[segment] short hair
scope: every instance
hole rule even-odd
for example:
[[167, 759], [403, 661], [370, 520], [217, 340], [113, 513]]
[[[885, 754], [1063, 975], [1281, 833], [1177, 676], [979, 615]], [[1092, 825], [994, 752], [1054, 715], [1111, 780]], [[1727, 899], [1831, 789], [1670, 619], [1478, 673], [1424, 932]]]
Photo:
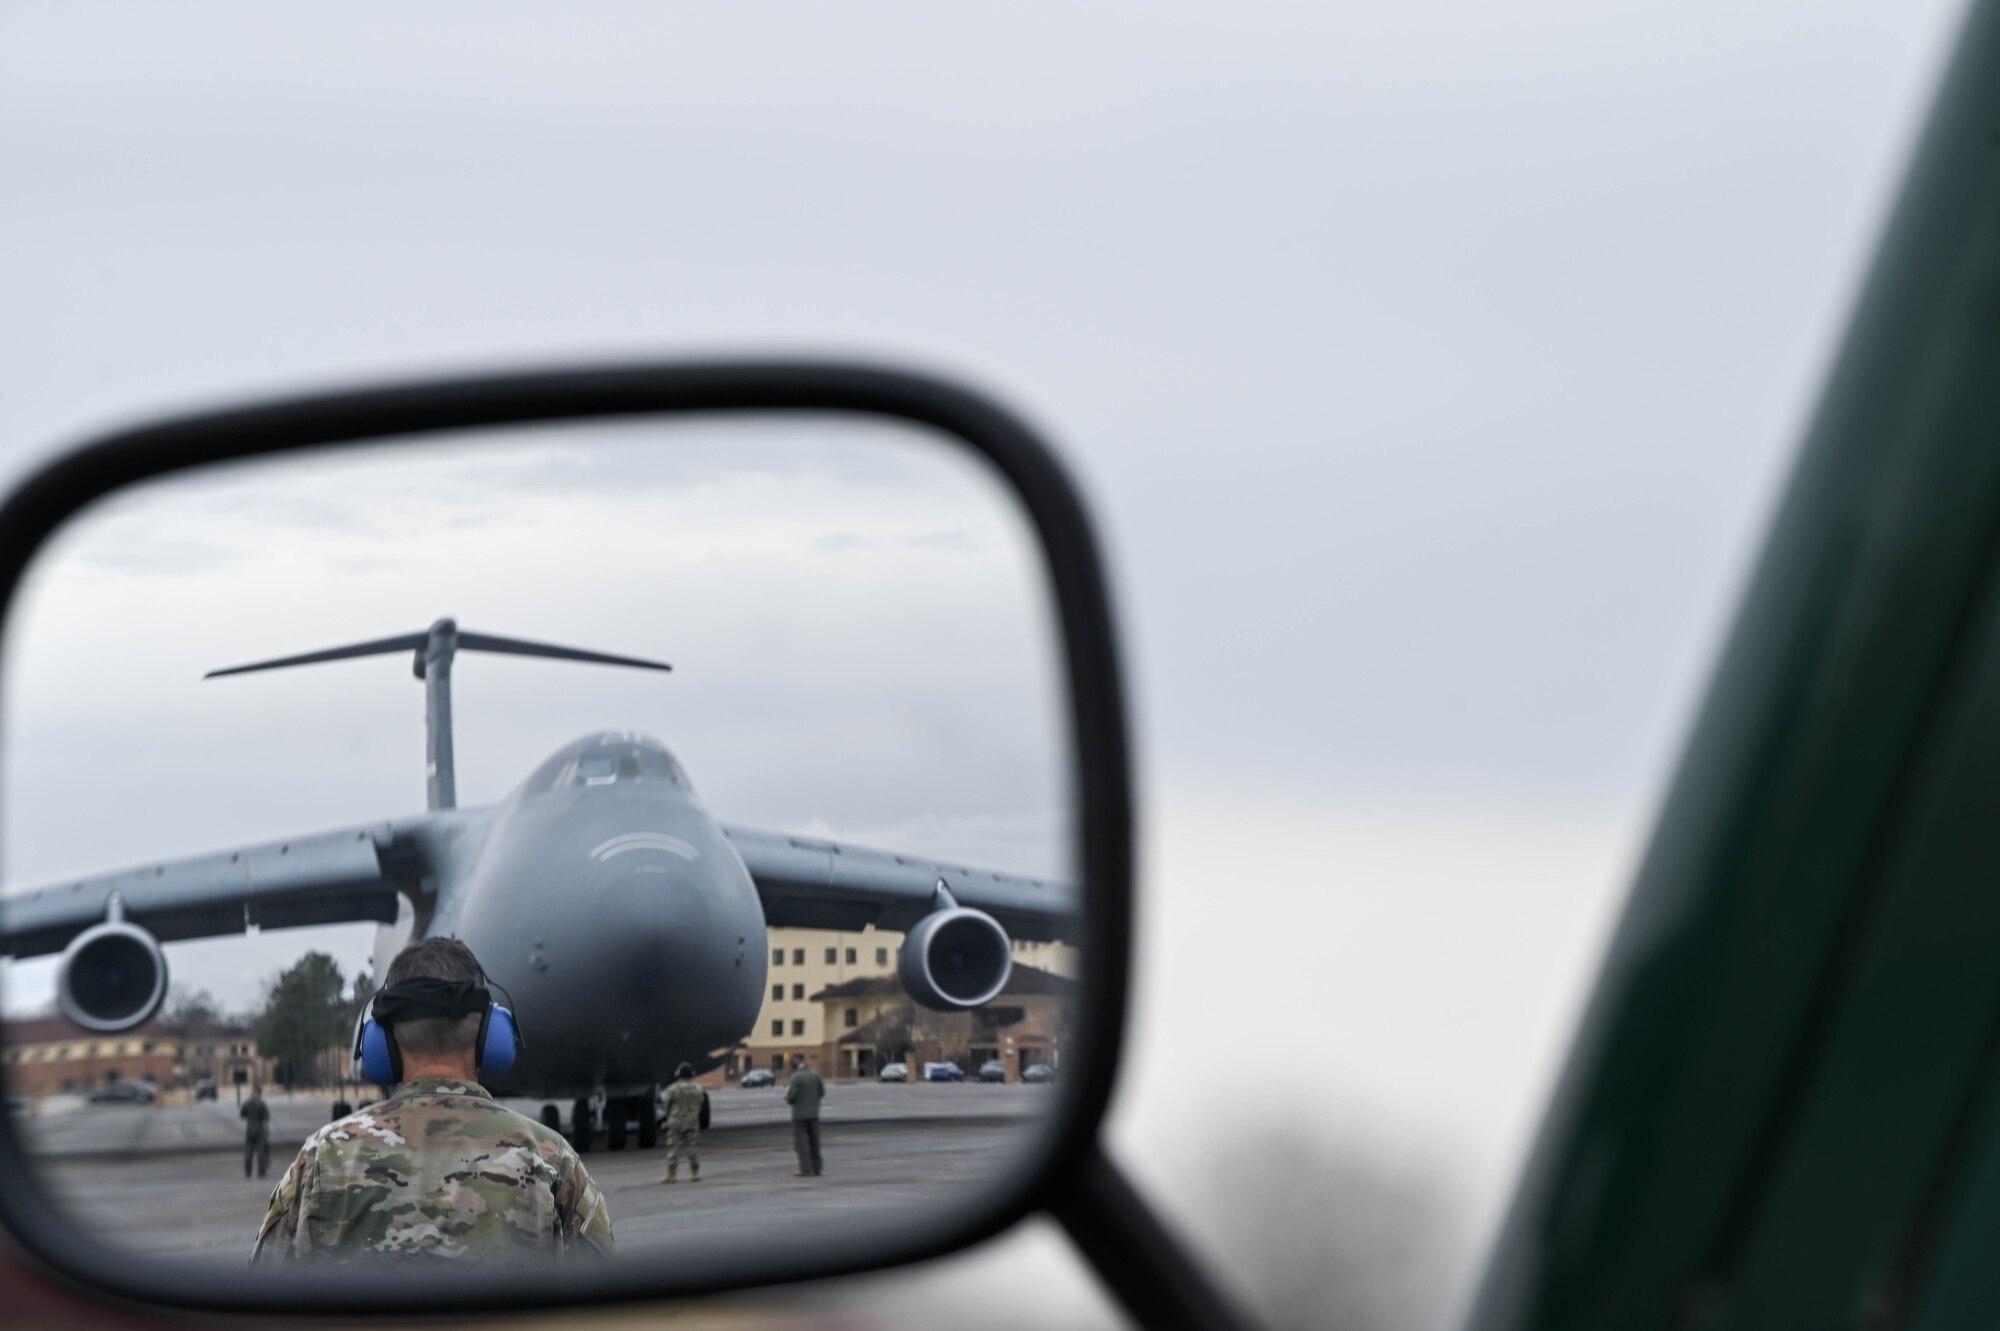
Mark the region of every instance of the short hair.
[[[403, 949], [392, 961], [385, 975], [385, 988], [413, 979], [434, 979], [457, 983], [484, 984], [485, 972], [468, 946], [454, 937], [423, 938]], [[397, 1046], [404, 1056], [447, 1057], [470, 1048], [477, 1040], [482, 1014], [473, 1013], [460, 1018], [428, 1018], [406, 1019], [393, 1023], [391, 1029]]]

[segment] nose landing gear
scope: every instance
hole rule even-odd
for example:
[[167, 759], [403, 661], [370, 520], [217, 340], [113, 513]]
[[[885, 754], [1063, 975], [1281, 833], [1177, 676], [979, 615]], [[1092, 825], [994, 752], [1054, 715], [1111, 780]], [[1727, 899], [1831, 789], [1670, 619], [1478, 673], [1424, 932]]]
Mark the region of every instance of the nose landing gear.
[[[658, 1145], [660, 1129], [658, 1089], [655, 1085], [636, 1095], [608, 1097], [604, 1105], [605, 1147], [612, 1151], [624, 1150], [630, 1129], [636, 1122], [637, 1149], [652, 1150]], [[570, 1131], [566, 1134], [574, 1149], [583, 1154], [591, 1149], [597, 1125], [597, 1117], [592, 1098], [585, 1097], [574, 1100]], [[556, 1105], [544, 1104], [540, 1113], [540, 1122], [553, 1129], [561, 1131], [561, 1115]]]
[[638, 1147], [642, 1150], [654, 1150], [658, 1141], [658, 1087], [650, 1087], [638, 1098]]
[[636, 1122], [638, 1150], [650, 1150], [657, 1146], [659, 1129], [657, 1088], [651, 1087], [637, 1095], [609, 1097], [605, 1104], [606, 1145], [608, 1150], [619, 1151], [625, 1148], [629, 1131]]
[[611, 1151], [622, 1151], [625, 1146], [628, 1124], [628, 1103], [623, 1097], [613, 1097], [606, 1102], [607, 1149]]

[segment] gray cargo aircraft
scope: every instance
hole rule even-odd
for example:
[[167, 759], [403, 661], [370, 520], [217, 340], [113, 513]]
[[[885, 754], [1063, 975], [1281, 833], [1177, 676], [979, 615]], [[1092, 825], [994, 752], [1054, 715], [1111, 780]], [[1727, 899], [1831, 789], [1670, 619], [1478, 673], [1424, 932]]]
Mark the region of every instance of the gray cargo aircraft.
[[[666, 664], [468, 632], [443, 618], [423, 632], [214, 671], [219, 676], [409, 650], [426, 691], [429, 809], [425, 814], [70, 881], [0, 899], [0, 953], [20, 958], [62, 951], [56, 990], [63, 1013], [88, 1030], [112, 1033], [137, 1027], [158, 1011], [168, 984], [160, 942], [340, 922], [378, 923], [377, 975], [394, 949], [413, 936], [450, 935], [466, 941], [517, 1005], [526, 1044], [513, 1069], [492, 1079], [496, 1094], [572, 1101], [571, 1136], [588, 1147], [600, 1102], [614, 1150], [635, 1120], [641, 1147], [656, 1140], [655, 1092], [681, 1060], [713, 1068], [753, 1027], [767, 982], [766, 927], [904, 931], [897, 972], [912, 1000], [939, 1011], [978, 1007], [998, 994], [1011, 973], [1013, 941], [1072, 938], [1078, 909], [1073, 886], [718, 822], [702, 807], [680, 763], [658, 742], [630, 733], [592, 734], [562, 747], [496, 806], [456, 808], [450, 697], [451, 666], [458, 650], [488, 651], [667, 671]], [[556, 1105], [546, 1105], [543, 1120], [558, 1125]]]

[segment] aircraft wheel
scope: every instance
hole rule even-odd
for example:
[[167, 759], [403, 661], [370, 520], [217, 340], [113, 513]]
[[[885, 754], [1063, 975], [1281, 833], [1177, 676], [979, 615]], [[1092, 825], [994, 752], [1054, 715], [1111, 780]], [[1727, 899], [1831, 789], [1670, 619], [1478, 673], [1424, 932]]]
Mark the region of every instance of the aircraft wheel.
[[659, 1129], [657, 1087], [649, 1089], [639, 1097], [637, 1145], [642, 1150], [653, 1150], [658, 1142]]
[[595, 1125], [591, 1104], [589, 1098], [580, 1098], [574, 1101], [570, 1139], [574, 1149], [581, 1153], [587, 1153], [591, 1148]]
[[606, 1104], [607, 1150], [622, 1151], [626, 1143], [630, 1105], [624, 1097], [610, 1097]]
[[561, 1132], [561, 1114], [554, 1104], [545, 1104], [540, 1111], [540, 1120], [543, 1125], [557, 1132]]

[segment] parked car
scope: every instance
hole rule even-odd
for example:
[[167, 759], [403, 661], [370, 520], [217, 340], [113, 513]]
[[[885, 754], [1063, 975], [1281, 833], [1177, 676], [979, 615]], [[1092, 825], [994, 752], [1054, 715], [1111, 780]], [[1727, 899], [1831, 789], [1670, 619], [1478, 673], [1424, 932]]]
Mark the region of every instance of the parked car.
[[743, 1075], [739, 1084], [743, 1088], [756, 1088], [774, 1086], [776, 1082], [776, 1075], [768, 1069], [753, 1069]]
[[1003, 1061], [997, 1058], [988, 1060], [981, 1065], [977, 1074], [979, 1081], [989, 1083], [1000, 1083], [1005, 1082], [1007, 1078], [1006, 1067]]
[[878, 1073], [878, 1081], [885, 1082], [906, 1083], [909, 1078], [908, 1068], [903, 1062], [893, 1062], [883, 1066]]
[[92, 1104], [151, 1104], [155, 1098], [154, 1088], [145, 1082], [126, 1080], [110, 1084], [90, 1094], [87, 1101]]
[[962, 1082], [966, 1079], [964, 1071], [954, 1062], [927, 1063], [923, 1064], [924, 1080], [930, 1082]]
[[5, 1107], [8, 1112], [26, 1112], [29, 1108], [29, 1102], [24, 1097], [10, 1093], [5, 1096]]
[[1039, 1063], [1031, 1065], [1022, 1070], [1020, 1081], [1038, 1084], [1052, 1082], [1055, 1078], [1055, 1070], [1052, 1065]]
[[216, 1083], [211, 1079], [203, 1079], [197, 1082], [195, 1089], [195, 1097], [196, 1101], [209, 1100], [216, 1100], [218, 1096], [218, 1089]]

